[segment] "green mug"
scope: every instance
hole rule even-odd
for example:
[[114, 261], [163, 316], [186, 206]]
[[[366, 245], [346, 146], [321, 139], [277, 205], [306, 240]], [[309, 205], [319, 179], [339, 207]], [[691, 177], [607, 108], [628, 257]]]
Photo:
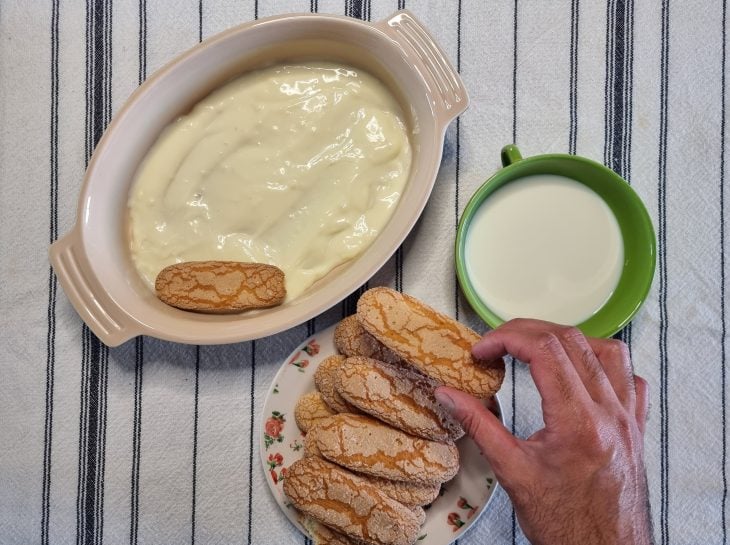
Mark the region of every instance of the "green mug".
[[600, 308], [582, 323], [576, 324], [586, 335], [596, 337], [610, 337], [627, 325], [642, 305], [650, 289], [654, 274], [656, 259], [656, 238], [650, 218], [643, 203], [627, 182], [614, 172], [601, 164], [582, 157], [562, 154], [546, 154], [523, 159], [517, 147], [509, 144], [502, 149], [501, 156], [503, 167], [482, 185], [470, 199], [461, 217], [458, 227], [455, 246], [455, 258], [458, 281], [467, 300], [476, 313], [491, 327], [495, 328], [504, 322], [479, 296], [468, 274], [465, 251], [467, 234], [476, 213], [485, 201], [499, 189], [512, 182], [533, 175], [556, 175], [569, 178], [590, 188], [607, 204], [617, 221], [623, 243], [623, 262], [618, 283], [610, 296]]

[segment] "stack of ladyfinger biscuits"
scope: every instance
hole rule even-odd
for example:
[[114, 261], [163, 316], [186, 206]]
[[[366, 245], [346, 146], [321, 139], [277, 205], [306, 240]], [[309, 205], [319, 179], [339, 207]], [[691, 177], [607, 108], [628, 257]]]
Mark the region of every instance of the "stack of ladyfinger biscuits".
[[459, 468], [458, 450], [454, 442], [465, 434], [459, 423], [435, 400], [434, 391], [437, 386], [447, 384], [481, 398], [493, 397], [501, 385], [504, 374], [504, 362], [479, 362], [471, 356], [471, 347], [480, 337], [475, 332], [414, 298], [387, 288], [374, 288], [362, 294], [357, 307], [357, 314], [344, 319], [335, 329], [335, 344], [339, 353], [324, 360], [315, 373], [316, 391], [300, 397], [295, 408], [295, 420], [305, 436], [304, 457], [291, 465], [284, 483], [284, 493], [302, 514], [302, 521], [316, 545], [337, 544], [409, 545], [415, 542], [425, 518], [423, 507], [434, 501], [442, 484], [455, 476]]

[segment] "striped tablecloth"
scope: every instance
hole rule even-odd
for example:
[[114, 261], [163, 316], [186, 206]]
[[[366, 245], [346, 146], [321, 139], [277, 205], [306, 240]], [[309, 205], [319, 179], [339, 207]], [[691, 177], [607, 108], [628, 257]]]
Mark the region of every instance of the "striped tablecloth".
[[[515, 141], [525, 154], [572, 152], [601, 161], [623, 175], [645, 201], [658, 233], [658, 269], [648, 301], [623, 336], [631, 348], [636, 371], [648, 379], [652, 390], [646, 453], [656, 539], [661, 544], [717, 544], [727, 542], [727, 453], [726, 168], [726, 3], [715, 0], [608, 0], [604, 2], [581, 0], [265, 0], [6, 1], [0, 4], [0, 374], [0, 544], [124, 543], [129, 544], [234, 543], [278, 544], [306, 542], [280, 512], [266, 486], [257, 451], [262, 403], [271, 379], [286, 355], [312, 331], [323, 329], [351, 310], [352, 301], [337, 306], [310, 323], [255, 342], [195, 348], [142, 337], [109, 350], [82, 325], [48, 267], [47, 245], [72, 227], [84, 168], [107, 123], [136, 86], [170, 58], [208, 36], [244, 21], [277, 13], [319, 11], [377, 20], [405, 6], [424, 22], [461, 72], [471, 96], [471, 108], [449, 127], [439, 179], [423, 217], [402, 248], [369, 283], [400, 288], [484, 331], [457, 289], [451, 257], [456, 221], [469, 196], [499, 165], [499, 149]], [[540, 425], [539, 401], [524, 366], [509, 367], [501, 397], [509, 426], [523, 437]], [[506, 495], [502, 491], [462, 543], [524, 543]]]

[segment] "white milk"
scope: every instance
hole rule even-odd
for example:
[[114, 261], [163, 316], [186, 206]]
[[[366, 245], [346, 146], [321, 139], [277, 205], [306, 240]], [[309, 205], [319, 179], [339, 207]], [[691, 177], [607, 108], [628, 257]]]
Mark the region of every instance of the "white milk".
[[606, 203], [591, 189], [569, 178], [555, 175], [533, 175], [507, 184], [486, 199], [474, 216], [468, 230], [465, 243], [466, 270], [476, 293], [491, 310], [505, 320], [517, 317], [528, 317], [575, 325], [588, 319], [605, 303], [617, 286], [623, 267], [623, 242], [617, 220]]

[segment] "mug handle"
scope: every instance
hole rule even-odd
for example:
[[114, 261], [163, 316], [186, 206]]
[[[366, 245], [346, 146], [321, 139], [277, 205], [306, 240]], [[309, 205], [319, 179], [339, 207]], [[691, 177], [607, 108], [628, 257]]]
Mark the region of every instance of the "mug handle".
[[503, 167], [506, 167], [523, 159], [523, 158], [518, 148], [515, 144], [508, 144], [502, 148], [501, 153], [501, 159]]

